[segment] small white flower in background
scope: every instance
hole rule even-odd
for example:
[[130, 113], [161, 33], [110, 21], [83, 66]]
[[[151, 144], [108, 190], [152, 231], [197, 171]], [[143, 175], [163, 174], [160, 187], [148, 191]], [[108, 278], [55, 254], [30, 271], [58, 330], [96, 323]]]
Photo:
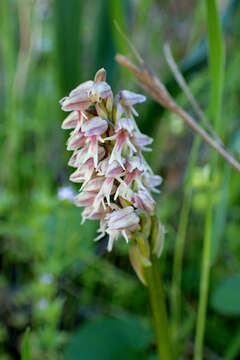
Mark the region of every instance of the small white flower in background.
[[68, 201], [73, 202], [75, 198], [75, 194], [73, 188], [70, 186], [63, 186], [58, 189], [58, 199], [61, 200], [70, 200]]
[[[96, 73], [94, 81], [87, 81], [80, 85], [60, 101], [61, 106], [64, 111], [72, 111], [63, 122], [62, 129], [73, 129], [67, 143], [67, 149], [74, 151], [68, 164], [76, 169], [70, 177], [71, 181], [82, 184], [80, 193], [75, 197], [75, 205], [85, 208], [82, 214], [82, 223], [87, 219], [98, 219], [100, 223], [97, 240], [108, 234], [109, 239], [108, 248], [110, 252], [114, 243], [121, 235], [128, 242], [142, 232], [142, 219], [141, 214], [145, 213], [150, 219], [155, 212], [155, 203], [150, 191], [159, 192], [157, 187], [162, 182], [161, 177], [153, 174], [152, 170], [142, 155], [142, 151], [150, 151], [148, 147], [153, 141], [150, 137], [141, 133], [136, 124], [134, 116], [138, 116], [134, 106], [145, 101], [145, 96], [126, 90], [120, 91], [114, 98], [110, 87], [106, 82], [106, 73], [103, 68]], [[72, 199], [73, 194], [69, 187], [59, 189], [59, 199]], [[161, 238], [158, 243], [154, 245], [154, 252], [158, 257], [162, 249], [164, 231], [161, 227]], [[145, 263], [149, 264], [149, 260], [144, 259]], [[148, 230], [148, 238], [150, 235], [150, 230]]]
[[37, 304], [37, 308], [40, 310], [45, 310], [47, 308], [48, 304], [48, 300], [46, 298], [42, 298], [38, 300]]
[[52, 274], [48, 273], [44, 273], [40, 278], [40, 282], [46, 285], [48, 285], [52, 283], [53, 279], [53, 278]]

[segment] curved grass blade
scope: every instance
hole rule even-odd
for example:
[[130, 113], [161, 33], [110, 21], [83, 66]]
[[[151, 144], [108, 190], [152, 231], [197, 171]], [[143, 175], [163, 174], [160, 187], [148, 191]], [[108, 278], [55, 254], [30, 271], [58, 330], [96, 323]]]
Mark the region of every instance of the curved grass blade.
[[28, 327], [25, 332], [24, 334], [23, 341], [21, 356], [21, 360], [31, 360], [30, 347], [30, 328]]

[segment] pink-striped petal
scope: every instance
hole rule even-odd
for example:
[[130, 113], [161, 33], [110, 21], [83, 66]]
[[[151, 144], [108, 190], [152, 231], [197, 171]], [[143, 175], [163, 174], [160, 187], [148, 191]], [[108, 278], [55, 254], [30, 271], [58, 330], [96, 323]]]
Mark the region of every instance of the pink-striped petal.
[[99, 117], [93, 117], [85, 122], [82, 126], [82, 128], [81, 128], [85, 135], [86, 136], [93, 136], [95, 135], [99, 136], [104, 133], [107, 129], [108, 128], [108, 124], [106, 120], [104, 120]]

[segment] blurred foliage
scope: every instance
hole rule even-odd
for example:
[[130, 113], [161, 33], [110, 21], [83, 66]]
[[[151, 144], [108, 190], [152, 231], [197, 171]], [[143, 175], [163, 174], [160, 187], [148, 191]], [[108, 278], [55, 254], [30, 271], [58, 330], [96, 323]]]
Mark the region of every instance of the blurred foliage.
[[[128, 260], [128, 246], [120, 240], [112, 253], [106, 253], [106, 241], [93, 243], [97, 224], [89, 223], [80, 226], [82, 212], [60, 196], [61, 189], [69, 185], [64, 133], [59, 128], [64, 115], [60, 112], [58, 101], [80, 82], [91, 78], [99, 66], [108, 70], [108, 79], [114, 90], [125, 88], [138, 91], [138, 86], [133, 78], [114, 63], [114, 54], [118, 52], [131, 52], [113, 24], [115, 19], [147, 61], [167, 85], [179, 104], [192, 111], [185, 97], [176, 84], [162, 54], [162, 44], [168, 40], [192, 91], [203, 109], [207, 111], [209, 99], [209, 82], [206, 60], [204, 2], [144, 0], [136, 0], [87, 2], [78, 0], [0, 0], [0, 154], [1, 160], [0, 183], [0, 360], [20, 359], [21, 348], [27, 347], [25, 329], [30, 326], [31, 359], [72, 359], [79, 358], [100, 360], [99, 353], [106, 351], [104, 360], [123, 358], [155, 360], [155, 347], [151, 332], [147, 292], [137, 280]], [[211, 283], [205, 344], [206, 358], [238, 359], [240, 355], [239, 303], [240, 243], [240, 199], [239, 176], [219, 159], [219, 166], [213, 180], [215, 211]], [[174, 115], [166, 113], [149, 98], [139, 109], [139, 127], [154, 138], [153, 152], [146, 155], [156, 172], [164, 177], [162, 192], [156, 197], [159, 215], [167, 230], [165, 247], [161, 261], [166, 291], [168, 295], [172, 273], [172, 260], [183, 194], [183, 185], [194, 135]], [[202, 248], [204, 219], [208, 201], [207, 192], [209, 185], [209, 148], [201, 143], [197, 165], [193, 169], [191, 214], [187, 234], [182, 283], [183, 309], [178, 353], [183, 354], [183, 359], [192, 359], [192, 342], [196, 317], [199, 281], [199, 255]], [[239, 41], [240, 13], [239, 1], [222, 0], [221, 4], [226, 50], [225, 84], [222, 117], [224, 124], [223, 141], [239, 159], [240, 153], [239, 101], [240, 85], [238, 78], [240, 55]], [[88, 353], [79, 352], [79, 347]]]
[[[124, 319], [104, 318], [95, 320], [88, 323], [77, 331], [66, 348], [66, 360], [89, 360], [93, 359], [106, 360], [117, 359], [115, 360], [127, 359], [125, 360], [146, 359], [146, 351], [152, 341], [152, 335], [148, 328], [142, 324], [139, 320], [131, 316], [129, 316]], [[108, 339], [108, 344], [106, 344], [106, 339]]]
[[29, 360], [31, 359], [30, 348], [30, 330], [28, 327], [25, 332], [23, 340], [22, 349], [21, 360]]

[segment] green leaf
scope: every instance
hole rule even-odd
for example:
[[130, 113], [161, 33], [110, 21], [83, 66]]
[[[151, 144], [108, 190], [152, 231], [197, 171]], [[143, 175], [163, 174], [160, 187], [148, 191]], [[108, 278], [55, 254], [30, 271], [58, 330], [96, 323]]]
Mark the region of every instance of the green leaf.
[[218, 11], [217, 4], [215, 0], [206, 0], [207, 14], [208, 41], [209, 47], [209, 65], [211, 80], [212, 87], [211, 98], [211, 111], [214, 121], [216, 131], [219, 131], [220, 125], [220, 117], [222, 97], [223, 90], [224, 74], [224, 65], [225, 55], [224, 42], [222, 34], [219, 12]]
[[114, 59], [115, 51], [116, 51], [113, 36], [113, 19], [111, 18], [110, 5], [109, 7], [110, 0], [102, 0], [98, 2], [98, 15], [96, 19], [94, 36], [92, 37], [93, 57], [94, 61], [92, 62], [93, 70], [93, 75], [99, 68], [104, 67], [107, 72], [107, 81], [112, 84], [115, 76], [116, 66]]
[[130, 1], [114, 0], [116, 1], [108, 0], [102, 0], [98, 2], [98, 15], [96, 19], [95, 30], [96, 28], [95, 35], [92, 39], [94, 59], [93, 66], [93, 74], [99, 68], [104, 67], [107, 71], [107, 80], [113, 88], [116, 86], [117, 70], [119, 70], [114, 59], [116, 52], [125, 52], [128, 48], [125, 40], [117, 30], [114, 24], [114, 20], [116, 20], [123, 32], [129, 34], [129, 26], [131, 10]]
[[106, 318], [97, 319], [87, 323], [78, 330], [73, 336], [65, 350], [65, 355], [64, 359], [69, 360], [123, 360], [144, 359], [143, 352], [150, 343], [152, 339], [151, 331], [143, 326], [141, 322], [136, 318], [132, 316], [124, 319]]
[[21, 360], [29, 360], [31, 359], [30, 350], [30, 328], [27, 328], [24, 335], [23, 340], [22, 350], [21, 355]]
[[213, 265], [216, 260], [219, 253], [221, 242], [221, 241], [225, 226], [227, 217], [227, 210], [229, 190], [229, 186], [231, 175], [231, 168], [229, 164], [225, 164], [224, 167], [224, 175], [221, 188], [221, 195], [220, 200], [218, 206], [216, 210], [214, 221], [212, 234], [211, 249], [211, 265], [212, 263]]
[[58, 74], [61, 96], [63, 96], [79, 83], [81, 79], [80, 69], [81, 59], [82, 61], [81, 53], [82, 45], [81, 36], [82, 12], [83, 2], [80, 0], [54, 0], [54, 15], [56, 55], [56, 59], [55, 59], [57, 66], [55, 67]]
[[227, 348], [226, 352], [224, 356], [224, 360], [232, 360], [237, 359], [238, 356], [240, 352], [240, 332], [238, 329], [237, 333], [230, 342], [228, 347]]
[[146, 359], [149, 360], [158, 360], [158, 355], [156, 354], [152, 355], [151, 355]]
[[232, 316], [236, 315], [240, 315], [240, 273], [233, 276], [225, 279], [217, 285], [217, 286], [211, 297], [211, 305], [214, 310], [219, 313], [226, 315]]

